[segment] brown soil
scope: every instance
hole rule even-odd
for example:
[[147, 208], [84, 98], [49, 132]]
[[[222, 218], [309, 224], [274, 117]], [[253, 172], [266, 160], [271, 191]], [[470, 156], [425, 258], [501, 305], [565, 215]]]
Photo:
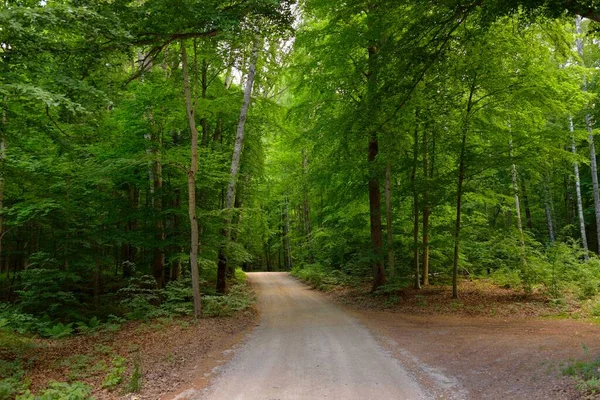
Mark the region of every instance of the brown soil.
[[[224, 358], [223, 352], [232, 347], [255, 322], [257, 318], [257, 311], [252, 309], [239, 313], [233, 317], [205, 318], [197, 322], [192, 319], [159, 320], [147, 323], [129, 323], [116, 332], [109, 332], [60, 340], [48, 340], [40, 341], [33, 352], [25, 358], [33, 363], [28, 367], [27, 378], [31, 379], [31, 388], [34, 392], [52, 380], [63, 381], [75, 380], [85, 382], [94, 388], [93, 396], [99, 400], [117, 399], [123, 396], [123, 390], [133, 370], [133, 364], [137, 361], [141, 367], [142, 379], [141, 393], [123, 398], [158, 399], [194, 381], [200, 386], [205, 376]], [[127, 360], [127, 377], [122, 384], [111, 391], [102, 388], [103, 381], [111, 367], [111, 361], [116, 355], [123, 357]], [[83, 368], [76, 368], [76, 359], [84, 357]]]
[[[452, 399], [561, 399], [600, 398], [576, 391], [573, 379], [562, 375], [562, 367], [572, 361], [596, 358], [600, 355], [600, 325], [589, 320], [557, 319], [556, 315], [577, 315], [579, 309], [575, 303], [564, 305], [559, 308], [540, 294], [528, 295], [496, 287], [484, 282], [464, 282], [459, 301], [451, 301], [449, 288], [431, 287], [421, 291], [407, 290], [384, 296], [365, 294], [364, 288], [339, 288], [328, 292], [331, 299], [344, 305], [345, 309], [378, 335], [381, 344], [392, 352], [418, 379], [423, 386], [430, 388], [437, 398]], [[583, 346], [587, 347], [589, 354], [584, 351]]]

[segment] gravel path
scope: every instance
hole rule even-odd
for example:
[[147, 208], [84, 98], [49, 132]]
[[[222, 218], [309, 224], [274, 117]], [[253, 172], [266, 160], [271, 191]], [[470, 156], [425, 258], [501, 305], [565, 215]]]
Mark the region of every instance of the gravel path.
[[319, 293], [298, 282], [285, 273], [250, 273], [249, 277], [259, 297], [260, 323], [234, 357], [217, 375], [211, 386], [201, 392], [192, 390], [181, 394], [178, 399], [205, 399], [209, 400], [234, 399], [345, 399], [400, 399], [404, 400], [423, 399], [428, 397], [397, 360], [379, 346], [369, 331], [350, 316]]

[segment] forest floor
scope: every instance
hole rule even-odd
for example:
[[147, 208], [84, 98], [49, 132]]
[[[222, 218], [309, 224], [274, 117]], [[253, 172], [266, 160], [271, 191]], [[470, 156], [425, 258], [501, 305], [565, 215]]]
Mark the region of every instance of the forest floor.
[[420, 291], [409, 289], [397, 292], [391, 296], [376, 296], [368, 294], [368, 287], [336, 287], [326, 295], [376, 334], [381, 344], [393, 353], [424, 387], [433, 386], [440, 388], [440, 398], [497, 399], [595, 399], [597, 395], [585, 394], [577, 390], [573, 379], [562, 375], [563, 368], [575, 360], [589, 361], [600, 356], [600, 325], [592, 319], [577, 319], [581, 312], [578, 302], [568, 302], [559, 308], [540, 294], [526, 295], [513, 290], [494, 287], [487, 282], [462, 282], [460, 300], [452, 301], [450, 288], [440, 286], [425, 288]]
[[[281, 393], [274, 385], [261, 386], [292, 368], [290, 379], [282, 378], [282, 389], [307, 379], [317, 379], [308, 388], [321, 389], [328, 385], [323, 380], [328, 370], [334, 382], [342, 375], [356, 374], [355, 367], [365, 364], [366, 355], [340, 366], [328, 362], [340, 349], [339, 360], [349, 360], [348, 351], [363, 351], [369, 335], [343, 343], [342, 336], [370, 330], [381, 348], [398, 360], [405, 371], [432, 399], [585, 399], [597, 398], [577, 391], [573, 378], [563, 376], [562, 369], [574, 360], [589, 360], [600, 355], [600, 323], [583, 317], [580, 301], [563, 301], [559, 306], [540, 294], [527, 295], [511, 289], [503, 289], [484, 281], [462, 282], [459, 300], [451, 300], [449, 287], [433, 286], [417, 291], [406, 289], [382, 295], [368, 294], [369, 286], [335, 286], [324, 294], [293, 282], [286, 274], [273, 274], [289, 283], [253, 284], [261, 299], [258, 306], [229, 317], [206, 318], [196, 322], [188, 318], [160, 319], [148, 322], [130, 322], [115, 332], [105, 332], [59, 340], [39, 340], [24, 358], [33, 392], [51, 381], [82, 381], [95, 388], [93, 395], [97, 400], [203, 398], [222, 386], [223, 390], [234, 390], [233, 382], [241, 383], [244, 393], [253, 388], [263, 395], [262, 387]], [[226, 378], [245, 366], [243, 355], [253, 349], [258, 353], [245, 359], [251, 364], [237, 379]], [[123, 395], [125, 389], [134, 383], [142, 389], [136, 395]], [[107, 386], [107, 377], [113, 373], [124, 378], [122, 382]], [[142, 377], [136, 383], [132, 378], [136, 365]], [[266, 350], [281, 352], [273, 359], [267, 357]], [[270, 318], [264, 305], [275, 304]], [[320, 357], [328, 357], [319, 365], [312, 365]], [[295, 350], [300, 355], [286, 361]], [[283, 338], [289, 338], [290, 348], [284, 345]], [[304, 356], [319, 349], [312, 358]], [[258, 375], [266, 377], [261, 381], [252, 377]], [[343, 329], [331, 333], [338, 325]], [[262, 316], [258, 325], [259, 310]]]
[[[94, 388], [93, 397], [98, 400], [129, 399], [160, 399], [193, 381], [197, 387], [208, 383], [211, 371], [226, 360], [231, 347], [240, 340], [248, 329], [253, 326], [257, 318], [257, 311], [252, 308], [230, 317], [203, 318], [197, 322], [191, 318], [160, 319], [149, 322], [130, 322], [115, 332], [107, 332], [56, 340], [39, 340], [24, 358], [27, 369], [26, 378], [32, 382], [30, 388], [34, 392], [51, 381], [81, 381]], [[141, 387], [140, 392], [134, 395], [124, 395], [127, 386], [132, 384]], [[134, 382], [132, 378], [135, 366], [139, 369], [140, 379]], [[112, 373], [113, 377], [112, 386], [108, 380]]]

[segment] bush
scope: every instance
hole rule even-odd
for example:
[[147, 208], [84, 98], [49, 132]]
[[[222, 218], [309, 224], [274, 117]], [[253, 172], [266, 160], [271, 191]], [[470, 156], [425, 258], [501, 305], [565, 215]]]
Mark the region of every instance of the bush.
[[34, 395], [29, 391], [22, 395], [16, 397], [16, 400], [56, 400], [58, 399], [63, 400], [90, 400], [92, 399], [91, 395], [92, 389], [87, 385], [81, 382], [68, 383], [60, 382], [51, 382], [47, 389], [36, 395]]
[[226, 296], [204, 296], [203, 301], [203, 315], [209, 317], [226, 316], [230, 316], [238, 312], [247, 309], [254, 302], [254, 298], [248, 286], [241, 284], [231, 286], [230, 290]]
[[350, 276], [340, 270], [328, 270], [319, 263], [302, 266], [298, 266], [292, 269], [291, 274], [310, 286], [320, 290], [326, 291], [336, 286], [343, 285], [356, 285], [360, 280], [360, 278], [355, 276]]
[[71, 291], [81, 278], [73, 273], [66, 271], [39, 268], [23, 271], [20, 276], [23, 281], [23, 285], [22, 289], [17, 291], [19, 298], [19, 309], [25, 313], [32, 314], [38, 316], [49, 315], [52, 320], [61, 319], [79, 319], [79, 315], [78, 311], [81, 303]]

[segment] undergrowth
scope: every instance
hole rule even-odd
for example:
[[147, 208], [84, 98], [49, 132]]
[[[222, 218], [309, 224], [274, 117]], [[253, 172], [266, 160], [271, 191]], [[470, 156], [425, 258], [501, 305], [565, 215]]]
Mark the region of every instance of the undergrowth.
[[[573, 362], [566, 366], [562, 369], [563, 375], [573, 377], [577, 384], [577, 390], [594, 395], [600, 394], [600, 356], [588, 362], [581, 361]], [[588, 358], [589, 358], [589, 350], [583, 343], [582, 346]]]
[[361, 281], [361, 279], [355, 276], [351, 276], [340, 270], [332, 270], [326, 269], [322, 264], [306, 264], [308, 265], [298, 266], [292, 269], [291, 274], [310, 286], [319, 290], [327, 291], [336, 286], [357, 286]]

